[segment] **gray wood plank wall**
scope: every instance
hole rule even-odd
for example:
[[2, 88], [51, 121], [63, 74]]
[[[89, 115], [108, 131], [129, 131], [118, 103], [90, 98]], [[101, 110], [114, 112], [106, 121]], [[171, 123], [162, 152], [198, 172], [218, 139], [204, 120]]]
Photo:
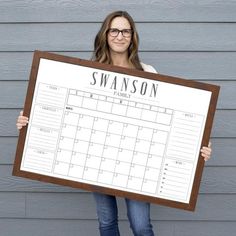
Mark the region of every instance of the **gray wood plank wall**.
[[[152, 218], [156, 236], [210, 236], [235, 235], [236, 227], [236, 86], [236, 0], [188, 0], [184, 1], [168, 0], [149, 0], [119, 0], [104, 1], [42, 0], [5, 0], [0, 2], [0, 159], [0, 236], [7, 236], [54, 236], [78, 236], [98, 235], [94, 201], [90, 193], [82, 190], [18, 178], [11, 175], [18, 133], [15, 126], [16, 117], [23, 107], [33, 53], [34, 49], [45, 50], [86, 59], [90, 58], [94, 38], [104, 17], [113, 10], [127, 10], [135, 19], [141, 40], [140, 45], [140, 54], [143, 61], [152, 65], [161, 73], [196, 80], [210, 82], [221, 86], [221, 90], [212, 134], [213, 152], [212, 159], [206, 163], [195, 213], [168, 208], [152, 204]], [[119, 197], [120, 221], [120, 227], [122, 236], [132, 235], [128, 224], [124, 202]]]

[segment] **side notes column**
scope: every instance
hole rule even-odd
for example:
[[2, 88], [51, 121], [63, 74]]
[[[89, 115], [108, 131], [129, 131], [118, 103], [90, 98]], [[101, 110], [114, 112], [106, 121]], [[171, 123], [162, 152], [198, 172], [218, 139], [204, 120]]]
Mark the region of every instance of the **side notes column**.
[[[33, 119], [30, 123], [26, 139], [26, 144], [23, 157], [24, 157], [21, 168], [25, 169], [29, 168], [38, 170], [44, 172], [51, 172], [52, 170], [53, 163], [55, 152], [57, 145], [61, 122], [63, 114], [66, 98], [67, 93], [67, 89], [61, 87], [40, 83], [37, 89], [36, 94], [32, 106], [31, 115]], [[30, 139], [28, 138], [30, 134]]]
[[175, 111], [172, 123], [172, 127], [167, 148], [166, 155], [162, 172], [160, 183], [160, 187], [158, 193], [163, 197], [168, 196], [169, 198], [178, 199], [186, 201], [189, 201], [193, 180], [194, 175], [198, 158], [198, 154], [197, 149], [201, 146], [199, 141], [203, 131], [203, 124], [204, 116], [202, 115], [188, 113], [180, 111]]

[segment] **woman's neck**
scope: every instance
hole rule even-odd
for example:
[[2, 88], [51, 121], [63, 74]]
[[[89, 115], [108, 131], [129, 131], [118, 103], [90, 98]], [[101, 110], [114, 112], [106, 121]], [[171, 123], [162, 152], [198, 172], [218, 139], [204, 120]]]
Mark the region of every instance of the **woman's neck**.
[[130, 63], [129, 63], [127, 54], [126, 53], [122, 54], [111, 52], [111, 57], [113, 65], [123, 67], [129, 68], [133, 68], [132, 64]]

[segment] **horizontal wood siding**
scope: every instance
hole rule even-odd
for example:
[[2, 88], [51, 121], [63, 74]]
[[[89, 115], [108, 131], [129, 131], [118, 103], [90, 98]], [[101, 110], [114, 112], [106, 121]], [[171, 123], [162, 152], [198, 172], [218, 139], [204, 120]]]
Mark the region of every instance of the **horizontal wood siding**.
[[[18, 134], [15, 124], [19, 111], [23, 109], [30, 70], [34, 50], [44, 50], [85, 59], [90, 59], [93, 48], [93, 40], [105, 16], [113, 10], [127, 10], [135, 19], [140, 37], [140, 56], [143, 62], [153, 65], [160, 73], [220, 85], [221, 89], [212, 132], [213, 155], [211, 160], [207, 162], [203, 174], [197, 205], [195, 212], [188, 212], [152, 204], [151, 213], [154, 230], [157, 236], [210, 236], [235, 235], [236, 225], [236, 75], [236, 1], [210, 0], [169, 1], [161, 0], [154, 1], [140, 0], [135, 1], [117, 0], [104, 1], [42, 0], [35, 1], [25, 0], [6, 0], [0, 2], [0, 151], [0, 235], [17, 236], [21, 235], [28, 236], [78, 236], [99, 235], [94, 202], [92, 194], [87, 191], [12, 176], [12, 170]], [[121, 236], [132, 236], [126, 214], [126, 208], [123, 199], [118, 198]]]
[[[196, 52], [198, 51], [176, 52], [171, 51], [163, 52], [142, 52], [141, 50], [140, 55], [141, 59], [147, 63], [151, 64], [163, 74], [167, 74], [195, 80], [218, 80], [220, 81], [235, 80], [236, 70], [235, 62], [236, 60], [236, 52]], [[30, 68], [32, 61], [32, 52], [0, 52], [0, 69], [1, 73], [0, 80], [28, 80]], [[93, 53], [80, 51], [75, 52], [61, 51], [55, 51], [55, 53], [71, 56], [78, 57], [82, 59], [89, 59]]]
[[119, 1], [115, 0], [104, 1], [96, 0], [77, 1], [67, 0], [60, 1], [56, 0], [49, 0], [51, 1], [41, 0], [34, 1], [28, 0], [5, 0], [1, 2], [0, 15], [0, 21], [8, 23], [23, 22], [98, 22], [102, 21], [107, 14], [115, 10], [126, 10], [135, 17], [136, 21], [148, 22], [152, 21], [157, 22], [206, 22], [234, 22], [236, 18], [235, 13], [236, 9], [236, 5], [235, 1], [198, 0], [197, 2], [194, 0], [186, 0], [182, 1], [170, 0], [166, 1], [160, 0], [155, 1], [141, 0], [130, 1], [124, 0]]
[[[143, 51], [236, 51], [236, 36], [234, 32], [236, 32], [236, 25], [231, 23], [161, 23], [146, 22], [142, 23], [137, 23], [137, 27], [141, 39], [140, 44], [140, 50]], [[93, 44], [93, 40], [100, 26], [100, 23], [31, 23], [13, 24], [0, 24], [0, 32], [1, 38], [0, 51], [32, 51], [36, 49], [51, 51], [78, 51], [88, 51], [92, 50]]]

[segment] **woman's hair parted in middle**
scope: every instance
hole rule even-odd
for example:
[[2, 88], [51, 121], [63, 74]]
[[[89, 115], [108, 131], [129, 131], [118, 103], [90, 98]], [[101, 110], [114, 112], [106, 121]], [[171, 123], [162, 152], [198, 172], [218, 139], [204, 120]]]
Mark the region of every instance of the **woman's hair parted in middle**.
[[92, 60], [108, 64], [112, 64], [111, 56], [110, 55], [109, 46], [107, 42], [107, 34], [111, 24], [112, 20], [117, 17], [122, 17], [126, 18], [129, 22], [132, 30], [132, 36], [130, 45], [128, 49], [128, 59], [129, 61], [136, 69], [143, 70], [140, 61], [138, 54], [138, 50], [139, 38], [135, 25], [135, 24], [131, 16], [125, 11], [115, 11], [107, 16], [102, 24], [101, 28], [100, 29], [95, 38], [94, 45], [94, 50]]

